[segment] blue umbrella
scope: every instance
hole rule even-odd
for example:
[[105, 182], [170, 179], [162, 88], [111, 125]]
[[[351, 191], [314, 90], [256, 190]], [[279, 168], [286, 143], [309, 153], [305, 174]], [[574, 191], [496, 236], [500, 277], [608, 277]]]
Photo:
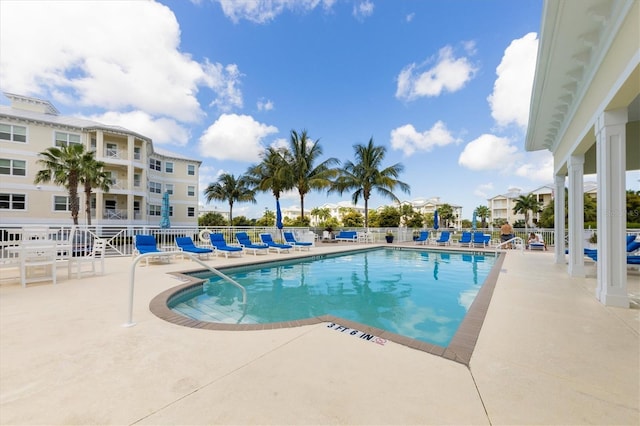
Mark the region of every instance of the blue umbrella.
[[434, 215], [434, 220], [433, 229], [437, 230], [439, 227], [438, 212], [439, 211], [435, 210]]
[[476, 230], [477, 228], [477, 214], [475, 210], [474, 210], [473, 214], [472, 223], [472, 229]]
[[162, 229], [166, 229], [170, 228], [170, 223], [169, 214], [170, 210], [169, 203], [169, 192], [164, 192], [163, 196], [161, 208], [161, 217], [160, 226]]
[[281, 230], [283, 227], [282, 219], [282, 215], [280, 205], [279, 200], [277, 200], [276, 207], [276, 227]]

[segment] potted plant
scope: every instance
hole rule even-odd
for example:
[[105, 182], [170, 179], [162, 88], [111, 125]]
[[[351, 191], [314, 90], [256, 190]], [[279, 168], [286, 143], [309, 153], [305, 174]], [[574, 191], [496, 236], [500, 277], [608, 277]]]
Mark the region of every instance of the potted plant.
[[393, 243], [394, 237], [393, 233], [391, 231], [387, 231], [385, 238], [387, 243]]
[[597, 233], [595, 232], [593, 232], [588, 240], [591, 245], [591, 248], [595, 248], [597, 245]]
[[415, 241], [419, 238], [420, 234], [420, 232], [416, 229], [413, 230], [413, 236], [412, 234], [413, 241]]

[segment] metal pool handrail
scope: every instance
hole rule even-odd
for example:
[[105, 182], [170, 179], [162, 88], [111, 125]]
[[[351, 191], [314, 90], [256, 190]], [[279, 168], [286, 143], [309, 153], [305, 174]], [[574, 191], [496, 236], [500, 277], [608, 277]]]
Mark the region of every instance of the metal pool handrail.
[[[242, 293], [242, 304], [246, 304], [246, 289], [240, 284], [231, 278], [214, 268], [200, 260], [195, 253], [194, 254], [182, 251], [167, 251], [162, 253], [162, 255], [178, 255], [187, 256], [192, 260], [198, 263], [221, 278], [229, 282], [240, 289]], [[128, 321], [122, 326], [127, 327], [134, 326], [133, 317], [134, 281], [135, 283], [135, 267], [139, 261], [147, 257], [158, 256], [158, 252], [154, 252], [150, 253], [139, 254], [133, 261], [130, 270], [129, 302]]]
[[524, 253], [524, 240], [520, 237], [515, 237], [500, 243], [495, 246], [495, 250], [503, 249], [508, 245], [515, 243], [517, 243], [521, 252]]

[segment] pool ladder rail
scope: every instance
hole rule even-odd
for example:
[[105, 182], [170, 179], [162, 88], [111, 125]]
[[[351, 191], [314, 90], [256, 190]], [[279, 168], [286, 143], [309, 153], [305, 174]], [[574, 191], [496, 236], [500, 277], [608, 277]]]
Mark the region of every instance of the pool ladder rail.
[[[188, 257], [226, 281], [239, 288], [242, 293], [242, 304], [246, 306], [247, 293], [245, 288], [240, 284], [218, 270], [205, 263], [195, 254], [178, 250], [176, 251], [169, 251], [163, 252], [163, 255], [179, 255]], [[151, 252], [138, 255], [133, 261], [130, 268], [129, 304], [128, 315], [127, 322], [122, 326], [127, 327], [133, 326], [136, 324], [133, 320], [133, 305], [135, 281], [135, 268], [139, 261], [149, 257], [156, 256], [159, 254], [155, 252]]]

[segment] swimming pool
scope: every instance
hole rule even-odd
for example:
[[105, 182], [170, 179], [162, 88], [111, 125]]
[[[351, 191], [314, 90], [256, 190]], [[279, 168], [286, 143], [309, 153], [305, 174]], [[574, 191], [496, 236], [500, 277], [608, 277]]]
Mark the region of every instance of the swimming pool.
[[332, 255], [315, 256], [288, 261], [221, 270], [247, 289], [247, 305], [242, 304], [239, 290], [208, 272], [201, 272], [192, 275], [208, 280], [202, 285], [193, 287], [169, 298], [168, 305], [172, 311], [194, 320], [223, 324], [269, 324], [304, 320], [326, 315], [394, 334], [441, 347], [447, 347], [456, 333], [497, 259], [493, 253], [471, 252], [432, 251], [421, 249], [378, 248]]

